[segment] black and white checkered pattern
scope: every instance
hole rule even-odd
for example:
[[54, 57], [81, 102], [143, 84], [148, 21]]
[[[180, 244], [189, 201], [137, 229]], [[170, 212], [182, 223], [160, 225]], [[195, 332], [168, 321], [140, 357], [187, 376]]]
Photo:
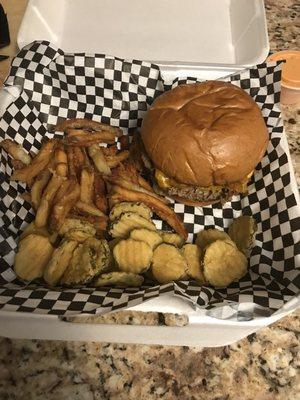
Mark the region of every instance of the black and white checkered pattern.
[[[299, 271], [295, 266], [300, 249], [295, 247], [299, 240], [300, 214], [290, 183], [290, 172], [287, 156], [282, 147], [282, 123], [278, 106], [280, 87], [281, 66], [276, 64], [262, 65], [226, 79], [247, 91], [261, 108], [270, 134], [270, 139], [266, 155], [257, 167], [249, 188], [249, 195], [242, 197], [237, 196], [229, 203], [200, 208], [174, 203], [175, 212], [184, 220], [191, 242], [195, 233], [207, 226], [211, 226], [226, 230], [233, 218], [243, 214], [253, 215], [258, 225], [258, 234], [251, 254], [249, 272], [240, 280], [223, 289], [217, 289], [207, 286], [200, 287], [195, 281], [184, 281], [165, 285], [123, 289], [65, 288], [48, 289], [42, 282], [26, 284], [17, 280], [12, 268], [18, 234], [33, 218], [33, 213], [29, 205], [19, 195], [26, 190], [23, 185], [9, 180], [12, 170], [11, 163], [5, 152], [1, 150], [0, 159], [1, 186], [0, 191], [0, 211], [1, 215], [0, 240], [1, 263], [0, 274], [0, 307], [6, 310], [23, 311], [61, 315], [84, 312], [93, 313], [102, 313], [134, 305], [167, 292], [188, 299], [196, 305], [210, 309], [230, 304], [236, 307], [242, 303], [253, 303], [273, 312], [281, 308], [285, 302], [296, 296], [299, 290]], [[158, 66], [139, 61], [128, 61], [103, 55], [66, 54], [46, 42], [35, 42], [23, 49], [13, 61], [10, 73], [5, 85], [20, 85], [23, 89], [20, 96], [8, 107], [0, 122], [1, 138], [12, 138], [22, 144], [26, 150], [35, 152], [39, 149], [43, 136], [51, 137], [51, 127], [65, 118], [91, 118], [122, 128], [126, 131], [139, 126], [146, 111], [156, 97], [164, 91], [183, 83], [194, 83], [196, 79], [177, 80], [170, 82], [162, 81]], [[158, 227], [165, 227], [165, 223], [156, 220]], [[237, 311], [234, 318], [239, 319]]]

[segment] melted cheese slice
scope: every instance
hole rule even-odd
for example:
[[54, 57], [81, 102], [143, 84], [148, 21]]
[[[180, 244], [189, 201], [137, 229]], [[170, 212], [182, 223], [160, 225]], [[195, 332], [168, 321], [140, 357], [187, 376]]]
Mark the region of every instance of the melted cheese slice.
[[[171, 187], [175, 187], [180, 188], [188, 187], [189, 185], [182, 184], [177, 182], [173, 179], [168, 177], [161, 171], [157, 169], [155, 171], [155, 177], [159, 186], [163, 189], [167, 189]], [[236, 192], [243, 193], [247, 191], [247, 184], [253, 173], [253, 171], [245, 177], [242, 182], [231, 183], [224, 186], [229, 188], [235, 191]], [[203, 187], [203, 190], [209, 190], [213, 192], [221, 190], [223, 186], [213, 185], [207, 187]]]

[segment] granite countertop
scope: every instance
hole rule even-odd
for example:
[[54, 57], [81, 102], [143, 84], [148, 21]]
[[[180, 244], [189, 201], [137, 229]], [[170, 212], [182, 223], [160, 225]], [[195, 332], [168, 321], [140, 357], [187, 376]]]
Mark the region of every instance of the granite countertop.
[[[0, 337], [0, 399], [55, 400], [65, 399], [96, 400], [109, 399], [113, 400], [132, 399], [227, 400], [300, 400], [300, 312], [298, 311], [274, 324], [232, 345], [218, 348], [155, 346], [100, 343], [29, 340], [13, 340]], [[297, 49], [297, 37], [300, 33], [295, 17], [299, 11], [299, 3], [291, 0], [265, 0], [271, 51], [290, 49]], [[111, 323], [182, 326], [188, 322], [186, 316], [155, 313], [137, 313], [125, 311], [99, 317], [89, 317], [85, 322], [102, 323]], [[300, 104], [282, 110], [294, 167], [300, 186]], [[69, 321], [78, 322], [77, 318], [69, 317]]]

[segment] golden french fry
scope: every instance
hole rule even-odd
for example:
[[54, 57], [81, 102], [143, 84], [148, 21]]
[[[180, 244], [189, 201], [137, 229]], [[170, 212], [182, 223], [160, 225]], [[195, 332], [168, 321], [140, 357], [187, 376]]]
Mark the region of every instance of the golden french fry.
[[90, 169], [85, 168], [81, 170], [80, 188], [81, 192], [80, 193], [80, 200], [81, 202], [93, 205], [93, 201], [94, 183], [94, 173], [95, 172]]
[[65, 178], [68, 174], [68, 167], [67, 162], [68, 164], [67, 155], [62, 146], [58, 146], [55, 151], [54, 157], [55, 161], [56, 169], [56, 173], [61, 176], [65, 176]]
[[57, 142], [56, 140], [49, 140], [44, 143], [38, 153], [30, 163], [25, 167], [19, 170], [15, 170], [12, 176], [11, 175], [11, 180], [22, 181], [28, 183], [39, 174], [39, 172], [45, 168], [49, 162], [53, 154], [53, 151]]
[[55, 160], [56, 164], [63, 163], [67, 164], [67, 155], [63, 148], [59, 147], [55, 150]]
[[74, 206], [78, 200], [80, 196], [80, 188], [79, 184], [71, 180], [68, 189], [65, 193], [63, 197], [58, 200], [54, 205], [50, 218], [50, 222], [49, 224], [50, 230], [58, 232], [65, 220], [65, 219], [69, 212]]
[[88, 147], [88, 151], [89, 155], [92, 159], [98, 171], [103, 174], [108, 175], [112, 172], [111, 171], [105, 158], [102, 149], [96, 144], [95, 144]]
[[122, 201], [139, 202], [143, 203], [152, 209], [160, 218], [164, 220], [181, 236], [186, 240], [188, 235], [187, 231], [186, 231], [182, 222], [171, 208], [170, 208], [160, 200], [159, 200], [154, 197], [144, 193], [133, 191], [117, 186], [113, 186], [113, 194], [111, 195], [111, 199], [118, 202]]
[[99, 173], [95, 173], [94, 178], [94, 203], [99, 210], [101, 210], [105, 215], [107, 212], [107, 194], [105, 182], [102, 177]]
[[67, 177], [68, 175], [68, 167], [66, 163], [58, 163], [56, 167], [56, 171], [57, 175], [64, 177]]
[[69, 175], [68, 175], [70, 179], [72, 179], [76, 180], [76, 169], [74, 151], [75, 151], [73, 147], [69, 146], [67, 148], [67, 156], [69, 171]]
[[31, 201], [34, 209], [37, 210], [40, 204], [42, 196], [43, 191], [48, 183], [50, 179], [52, 174], [49, 170], [50, 169], [44, 169], [44, 170], [40, 172], [37, 176], [33, 185], [32, 184], [31, 193]]
[[119, 139], [121, 150], [128, 150], [130, 145], [129, 138], [129, 136], [128, 135], [124, 135], [119, 138]]
[[80, 177], [81, 172], [82, 168], [88, 167], [89, 165], [88, 157], [87, 157], [85, 153], [85, 149], [83, 148], [78, 147], [74, 147], [74, 161], [76, 168], [77, 176]]
[[64, 141], [65, 145], [71, 146], [88, 147], [93, 144], [102, 143], [106, 143], [111, 144], [115, 143], [115, 134], [111, 132], [107, 131], [92, 132], [88, 132], [84, 133], [85, 132], [80, 131], [76, 134], [72, 131], [66, 137]]
[[53, 200], [64, 179], [64, 178], [55, 174], [54, 174], [50, 180], [44, 191], [40, 204], [37, 210], [35, 222], [37, 227], [39, 228], [45, 226], [46, 226], [50, 212]]
[[89, 204], [81, 201], [77, 201], [75, 205], [76, 209], [81, 213], [89, 215], [101, 217], [105, 216], [105, 214], [100, 210], [92, 204]]
[[110, 168], [114, 168], [116, 167], [123, 161], [129, 157], [129, 152], [128, 150], [124, 150], [113, 156], [106, 156], [106, 160], [108, 165]]
[[142, 141], [139, 132], [134, 132], [132, 142], [130, 146], [130, 159], [133, 164], [138, 171], [142, 171], [145, 167], [149, 170], [150, 170], [154, 167], [153, 166], [147, 155]]
[[12, 159], [11, 162], [14, 169], [17, 170], [24, 168], [26, 165], [21, 161], [16, 159]]
[[109, 182], [114, 185], [116, 185], [125, 189], [132, 190], [130, 191], [140, 192], [148, 195], [154, 198], [163, 203], [167, 204], [170, 202], [165, 198], [160, 196], [155, 193], [144, 188], [130, 181], [130, 177], [125, 178], [127, 179], [121, 178], [119, 178], [112, 175], [112, 176], [105, 177], [105, 180]]
[[154, 191], [150, 184], [145, 180], [142, 176], [138, 175], [138, 184], [142, 187], [150, 192], [154, 193]]
[[16, 161], [22, 162], [25, 165], [29, 165], [31, 161], [31, 158], [29, 154], [25, 152], [25, 151], [21, 145], [9, 139], [4, 140], [0, 142], [0, 147], [1, 147]]
[[105, 157], [112, 156], [116, 155], [118, 151], [118, 148], [116, 144], [106, 147], [103, 147], [101, 148], [103, 153]]
[[120, 185], [120, 182], [123, 182], [123, 187], [129, 188], [129, 189], [143, 192], [153, 196], [168, 204], [170, 202], [166, 198], [155, 193], [153, 189], [149, 183], [141, 176], [135, 165], [130, 160], [119, 165], [118, 168], [114, 169], [111, 176], [107, 179], [115, 180], [115, 183]]
[[113, 133], [118, 137], [122, 136], [122, 132], [120, 128], [115, 127], [95, 121], [86, 119], [70, 119], [62, 122], [56, 125], [55, 130], [58, 131], [62, 131], [64, 132], [68, 129], [80, 129], [96, 131], [108, 131]]
[[20, 197], [27, 202], [31, 204], [32, 208], [33, 206], [31, 196], [32, 195], [28, 192], [24, 192], [24, 193], [19, 194]]
[[56, 193], [54, 198], [53, 200], [53, 204], [55, 204], [61, 201], [64, 197], [73, 187], [76, 183], [76, 181], [71, 179], [65, 179], [61, 184], [61, 185]]

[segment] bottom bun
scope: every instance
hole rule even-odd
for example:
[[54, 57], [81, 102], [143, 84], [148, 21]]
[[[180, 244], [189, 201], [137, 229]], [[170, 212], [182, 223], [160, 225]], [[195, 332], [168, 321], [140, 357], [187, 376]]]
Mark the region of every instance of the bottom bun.
[[[168, 197], [169, 197], [180, 203], [187, 205], [194, 206], [206, 206], [219, 203], [222, 201], [220, 200], [205, 201], [199, 202], [201, 201], [195, 201], [187, 199], [177, 196], [172, 196], [168, 195]], [[228, 201], [227, 199], [226, 201]]]

